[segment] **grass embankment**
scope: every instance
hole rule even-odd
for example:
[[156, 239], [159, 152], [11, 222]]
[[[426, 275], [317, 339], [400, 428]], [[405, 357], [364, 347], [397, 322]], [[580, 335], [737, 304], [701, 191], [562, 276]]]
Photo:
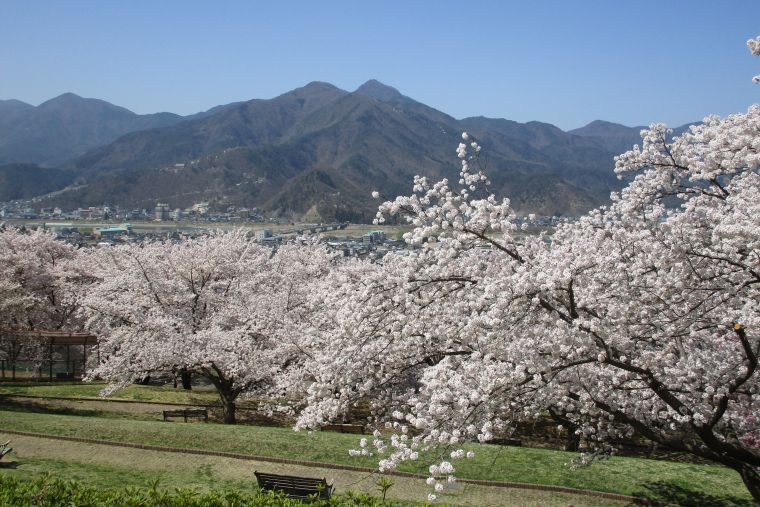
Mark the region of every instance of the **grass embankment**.
[[[123, 400], [206, 405], [218, 403], [219, 398], [213, 388], [196, 388], [190, 391], [174, 388], [170, 386], [153, 386], [131, 385], [114, 393], [105, 399], [116, 400]], [[42, 396], [47, 397], [82, 398], [99, 398], [105, 384], [101, 383], [63, 383], [29, 382], [2, 382], [0, 386], [0, 395]]]
[[[619, 457], [597, 463], [593, 467], [572, 471], [566, 465], [576, 455], [559, 451], [474, 444], [467, 447], [477, 453], [476, 459], [457, 461], [457, 476], [466, 478], [547, 484], [670, 500], [674, 497], [695, 498], [710, 498], [713, 505], [751, 505], [750, 498], [737, 473], [723, 467]], [[284, 428], [198, 424], [170, 423], [0, 411], [0, 428], [134, 443], [203, 449], [275, 457], [373, 467], [373, 458], [356, 458], [348, 456], [346, 449], [357, 446], [357, 436], [324, 432], [296, 433]], [[422, 463], [406, 463], [401, 470], [424, 473], [427, 467]]]
[[[72, 479], [101, 490], [151, 486], [156, 480], [161, 491], [173, 491], [177, 488], [192, 488], [200, 492], [215, 490], [245, 494], [254, 493], [256, 489], [253, 471], [258, 470], [287, 475], [325, 478], [335, 486], [335, 492], [345, 495], [349, 491], [379, 495], [376, 474], [243, 460], [215, 456], [195, 455], [191, 456], [173, 453], [54, 440], [33, 437], [11, 436], [17, 449], [11, 456], [15, 468], [0, 469], [0, 475], [25, 480], [46, 477], [49, 472], [53, 477]], [[457, 483], [452, 491], [440, 495], [443, 504], [484, 507], [488, 506], [553, 507], [620, 507], [627, 503], [586, 496], [552, 492], [519, 490], [479, 486]], [[400, 477], [391, 477], [394, 484], [388, 492], [388, 498], [394, 500], [424, 502], [430, 490], [423, 480]]]

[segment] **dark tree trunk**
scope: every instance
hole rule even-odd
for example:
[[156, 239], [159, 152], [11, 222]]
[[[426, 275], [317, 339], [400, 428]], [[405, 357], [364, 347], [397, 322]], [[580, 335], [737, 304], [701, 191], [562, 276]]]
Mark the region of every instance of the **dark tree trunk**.
[[220, 396], [222, 404], [223, 412], [223, 424], [236, 424], [236, 409], [235, 400], [237, 396], [236, 394], [220, 392]]
[[575, 433], [578, 428], [578, 426], [568, 419], [560, 415], [550, 408], [549, 413], [553, 420], [561, 424], [564, 429], [567, 433], [565, 441], [564, 450], [570, 452], [577, 452], [579, 451], [581, 436]]
[[236, 424], [236, 409], [235, 402], [231, 400], [227, 400], [224, 405], [224, 418], [223, 420], [224, 424]]
[[219, 395], [223, 411], [223, 424], [236, 424], [236, 409], [235, 402], [238, 396], [245, 390], [242, 386], [235, 387], [234, 378], [226, 378], [223, 374], [221, 370], [212, 364], [209, 368], [202, 368], [200, 372], [213, 383]]
[[192, 390], [192, 372], [183, 369], [180, 372], [181, 383], [184, 390]]
[[576, 428], [571, 428], [565, 427], [567, 434], [565, 442], [564, 450], [571, 452], [578, 452], [580, 445], [580, 435], [576, 434], [575, 431]]
[[756, 502], [760, 503], [760, 471], [757, 467], [753, 467], [750, 465], [745, 465], [737, 469], [737, 471], [740, 475], [746, 487]]

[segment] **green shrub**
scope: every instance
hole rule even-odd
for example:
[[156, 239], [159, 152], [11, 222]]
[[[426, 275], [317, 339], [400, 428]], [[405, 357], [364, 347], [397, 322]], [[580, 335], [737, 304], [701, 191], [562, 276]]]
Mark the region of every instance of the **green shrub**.
[[[173, 491], [159, 489], [157, 481], [151, 487], [141, 488], [130, 487], [117, 490], [92, 488], [76, 481], [54, 478], [50, 476], [30, 481], [21, 481], [10, 477], [0, 476], [0, 505], [19, 507], [224, 507], [299, 507], [305, 504], [300, 501], [289, 499], [280, 494], [262, 491], [246, 494], [233, 491], [214, 491], [202, 493], [192, 489], [177, 489]], [[372, 507], [413, 505], [391, 502], [384, 502], [377, 498], [364, 494], [349, 493], [344, 495], [336, 495], [328, 502], [316, 500], [308, 504], [317, 507], [333, 506], [338, 507]]]

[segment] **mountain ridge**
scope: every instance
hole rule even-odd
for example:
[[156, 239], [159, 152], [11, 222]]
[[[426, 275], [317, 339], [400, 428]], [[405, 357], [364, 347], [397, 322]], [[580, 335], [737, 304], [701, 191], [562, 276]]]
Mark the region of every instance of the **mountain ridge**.
[[[372, 79], [350, 92], [318, 80], [270, 99], [257, 99], [225, 105], [164, 125], [132, 131], [59, 165], [76, 176], [76, 186], [70, 191], [58, 192], [46, 202], [69, 206], [105, 204], [147, 208], [159, 200], [181, 208], [204, 199], [220, 207], [235, 204], [258, 208], [275, 216], [337, 218], [368, 222], [374, 215], [377, 203], [370, 199], [369, 192], [376, 189], [387, 195], [407, 194], [414, 174], [458, 179], [459, 164], [454, 151], [465, 129], [480, 140], [488, 172], [497, 193], [510, 198], [519, 212], [536, 212], [546, 215], [575, 215], [606, 202], [611, 192], [621, 187], [612, 170], [615, 147], [628, 142], [633, 128], [607, 122], [594, 123], [566, 133], [554, 125], [536, 121], [522, 123], [498, 118], [472, 117], [459, 120], [406, 96], [394, 88]], [[73, 94], [57, 98], [59, 103], [81, 99]], [[4, 103], [0, 101], [0, 126]]]

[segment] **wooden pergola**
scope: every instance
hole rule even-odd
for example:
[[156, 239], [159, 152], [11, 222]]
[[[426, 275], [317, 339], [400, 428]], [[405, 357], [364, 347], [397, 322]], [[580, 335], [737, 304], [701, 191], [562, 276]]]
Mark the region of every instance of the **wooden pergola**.
[[[53, 380], [53, 352], [55, 347], [64, 346], [66, 351], [66, 363], [67, 367], [71, 364], [70, 353], [72, 346], [82, 346], [82, 372], [87, 363], [87, 346], [96, 346], [95, 353], [99, 356], [98, 340], [96, 335], [85, 332], [73, 332], [58, 330], [37, 329], [33, 330], [5, 329], [0, 328], [0, 339], [9, 343], [10, 347], [8, 361], [11, 371], [11, 376], [14, 380], [16, 376], [16, 363], [22, 350], [23, 346], [35, 342], [37, 346], [44, 346], [47, 351], [47, 357], [49, 380]], [[59, 378], [67, 380], [74, 379], [74, 372], [68, 372]], [[5, 378], [5, 368], [2, 367], [2, 378]]]

